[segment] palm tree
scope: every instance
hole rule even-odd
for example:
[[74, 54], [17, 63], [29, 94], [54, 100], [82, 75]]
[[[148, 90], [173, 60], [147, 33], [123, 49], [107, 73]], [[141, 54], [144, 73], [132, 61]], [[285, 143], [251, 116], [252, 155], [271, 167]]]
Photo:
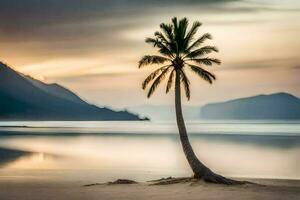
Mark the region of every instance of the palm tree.
[[201, 23], [197, 21], [193, 23], [190, 29], [188, 31], [188, 22], [187, 18], [183, 18], [178, 21], [176, 17], [174, 17], [171, 24], [164, 23], [160, 24], [161, 33], [160, 31], [155, 32], [153, 38], [146, 38], [145, 42], [150, 44], [157, 48], [160, 55], [144, 55], [139, 62], [139, 68], [149, 65], [155, 64], [162, 65], [148, 76], [142, 83], [142, 88], [145, 90], [149, 84], [150, 86], [147, 96], [149, 99], [160, 83], [168, 76], [167, 80], [166, 93], [168, 93], [173, 85], [175, 78], [175, 103], [177, 124], [179, 131], [180, 138], [184, 153], [189, 164], [194, 174], [194, 178], [202, 179], [208, 182], [230, 184], [240, 183], [241, 182], [229, 179], [215, 173], [203, 164], [196, 156], [189, 141], [182, 113], [181, 100], [181, 85], [184, 89], [186, 98], [190, 100], [190, 82], [185, 71], [189, 69], [190, 70], [203, 79], [211, 84], [216, 79], [215, 75], [203, 68], [204, 65], [209, 66], [222, 63], [219, 59], [208, 57], [206, 55], [212, 52], [218, 52], [218, 49], [214, 46], [204, 46], [202, 45], [207, 39], [212, 39], [212, 37], [208, 32], [195, 40], [196, 33], [201, 25]]

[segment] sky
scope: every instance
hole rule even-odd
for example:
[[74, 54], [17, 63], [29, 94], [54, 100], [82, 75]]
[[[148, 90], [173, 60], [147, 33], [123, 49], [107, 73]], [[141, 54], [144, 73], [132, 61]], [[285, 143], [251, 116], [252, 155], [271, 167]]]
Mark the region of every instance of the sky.
[[203, 24], [199, 30], [199, 36], [209, 31], [214, 39], [205, 44], [215, 45], [220, 49], [219, 53], [212, 55], [222, 60], [222, 65], [206, 68], [216, 74], [217, 80], [212, 86], [193, 74], [189, 74], [191, 83], [191, 100], [183, 102], [188, 105], [199, 105], [241, 97], [278, 92], [288, 92], [300, 97], [300, 38], [300, 0], [194, 0], [112, 0], [108, 1], [100, 0], [28, 0], [24, 1], [14, 0], [0, 0], [0, 60], [8, 64], [16, 70], [48, 83], [56, 82], [72, 90], [86, 100], [97, 105], [121, 108], [147, 104], [159, 105], [174, 104], [174, 93], [164, 95], [165, 83], [162, 84], [150, 100], [146, 98], [146, 92], [141, 89], [141, 83], [156, 66], [138, 69], [137, 64], [142, 55], [156, 53], [155, 49], [144, 42], [145, 37], [151, 37], [159, 28], [159, 24], [163, 22], [170, 22], [172, 17], [187, 17], [191, 22], [198, 20]]

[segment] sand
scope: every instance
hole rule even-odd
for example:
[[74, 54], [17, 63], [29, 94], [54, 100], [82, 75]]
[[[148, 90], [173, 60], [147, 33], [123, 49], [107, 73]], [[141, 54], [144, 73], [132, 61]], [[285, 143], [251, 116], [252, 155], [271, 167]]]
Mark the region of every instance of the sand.
[[[105, 184], [101, 185], [83, 186], [83, 182], [69, 181], [51, 181], [36, 179], [26, 180], [12, 177], [0, 178], [0, 200], [68, 200], [122, 200], [140, 200], [144, 199], [163, 200], [191, 200], [195, 199], [199, 200], [204, 199], [248, 200], [252, 199], [263, 200], [280, 200], [284, 199], [293, 200], [300, 199], [300, 181], [284, 180], [263, 180], [261, 179], [249, 180], [263, 185], [251, 185], [229, 186], [204, 183], [205, 182], [191, 183], [181, 183], [169, 185], [161, 185], [151, 186], [147, 183], [130, 184], [122, 185], [109, 185]], [[93, 184], [91, 182], [84, 184]]]

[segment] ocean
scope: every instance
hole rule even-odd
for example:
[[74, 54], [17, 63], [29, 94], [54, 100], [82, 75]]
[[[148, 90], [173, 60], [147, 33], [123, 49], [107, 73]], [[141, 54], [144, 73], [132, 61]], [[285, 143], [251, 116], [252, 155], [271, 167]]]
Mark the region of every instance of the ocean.
[[[148, 122], [144, 121], [132, 122], [96, 122], [92, 121], [26, 122], [0, 122], [0, 178], [6, 178], [17, 177], [21, 180], [39, 179], [56, 180], [60, 179], [87, 182], [101, 182], [113, 180], [119, 178], [126, 178], [142, 181], [171, 176], [175, 177], [192, 175], [182, 150], [177, 129], [176, 123], [164, 121], [160, 122]], [[192, 145], [198, 157], [202, 161], [214, 171], [223, 175], [233, 177], [258, 178], [293, 179], [300, 179], [300, 121], [187, 121], [187, 127]]]

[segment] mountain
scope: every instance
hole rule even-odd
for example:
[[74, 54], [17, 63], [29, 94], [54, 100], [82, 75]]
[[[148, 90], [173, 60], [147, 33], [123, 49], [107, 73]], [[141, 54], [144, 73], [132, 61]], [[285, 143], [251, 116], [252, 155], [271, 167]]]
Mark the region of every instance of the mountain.
[[201, 106], [200, 117], [203, 119], [238, 119], [245, 120], [243, 119], [252, 120], [264, 119], [277, 120], [291, 120], [300, 119], [300, 99], [290, 94], [284, 92], [267, 95], [260, 95], [251, 97], [232, 100], [225, 102], [216, 103], [208, 104], [202, 107]]
[[63, 87], [56, 83], [51, 84], [47, 84], [40, 81], [27, 76], [24, 77], [29, 81], [35, 86], [44, 91], [52, 95], [69, 100], [76, 103], [87, 103], [84, 101], [74, 93], [71, 91]]
[[94, 105], [89, 104], [83, 100], [74, 93], [67, 89], [57, 84], [47, 84], [24, 75], [15, 71], [0, 61], [0, 120], [140, 120], [139, 116], [125, 111], [116, 111], [106, 108], [100, 108]]

